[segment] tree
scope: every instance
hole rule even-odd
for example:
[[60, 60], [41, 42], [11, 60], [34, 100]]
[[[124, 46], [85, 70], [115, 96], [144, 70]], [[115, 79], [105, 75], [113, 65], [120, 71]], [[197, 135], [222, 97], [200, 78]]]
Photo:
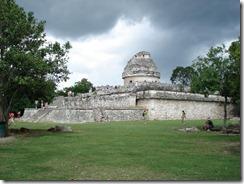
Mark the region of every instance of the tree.
[[84, 78], [80, 81], [75, 83], [75, 84], [72, 89], [72, 93], [73, 91], [75, 95], [78, 93], [85, 93], [89, 92], [90, 89], [94, 90], [93, 85], [92, 83], [87, 80], [87, 79]]
[[173, 71], [173, 72], [170, 79], [172, 83], [172, 84], [176, 84], [180, 85], [181, 89], [183, 90], [185, 87], [190, 86], [192, 78], [194, 74], [194, 72], [193, 68], [189, 66], [185, 67], [177, 66]]
[[67, 96], [67, 93], [70, 91], [74, 93], [74, 95], [77, 95], [79, 93], [88, 93], [91, 88], [93, 92], [95, 88], [94, 88], [92, 83], [86, 79], [84, 77], [81, 81], [75, 82], [74, 86], [68, 87], [67, 87], [62, 90], [57, 91], [57, 96]]
[[231, 96], [233, 101], [237, 106], [238, 111], [238, 115], [240, 115], [240, 75], [241, 77], [240, 70], [241, 67], [240, 62], [241, 61], [240, 54], [241, 54], [240, 49], [240, 38], [237, 40], [232, 42], [228, 50], [229, 55], [229, 59], [231, 63], [231, 72], [232, 72], [230, 76], [230, 96]]
[[18, 93], [14, 96], [13, 103], [10, 109], [11, 112], [19, 112], [19, 111], [23, 112], [26, 107], [35, 107], [35, 101], [37, 100], [40, 102], [42, 99], [45, 103], [46, 102], [50, 103], [55, 96], [56, 84], [51, 80], [48, 80], [44, 81], [35, 81], [37, 82], [33, 85], [29, 87], [31, 87], [31, 89], [21, 88]]
[[44, 26], [45, 22], [43, 21], [38, 22], [34, 17], [32, 12], [27, 13], [12, 0], [2, 0], [0, 7], [0, 122], [8, 122], [8, 112], [17, 102], [17, 97], [21, 96], [23, 91], [28, 99], [30, 94], [36, 97], [46, 91], [40, 89], [41, 87], [46, 86], [52, 87], [51, 82], [54, 86], [59, 82], [68, 79], [69, 72], [66, 65], [68, 59], [67, 55], [68, 51], [71, 47], [68, 42], [61, 46], [58, 42], [50, 43], [45, 39]]
[[221, 45], [223, 46], [211, 47], [209, 51], [206, 55], [205, 57], [198, 57], [195, 61], [192, 66], [195, 71], [195, 75], [193, 76], [191, 86], [191, 90], [194, 92], [205, 93], [203, 94], [208, 95], [218, 91], [220, 95], [224, 96], [225, 100], [224, 105], [224, 126], [227, 118], [227, 98], [232, 95], [231, 94], [230, 87], [233, 69], [228, 54], [228, 50], [226, 50], [225, 45]]

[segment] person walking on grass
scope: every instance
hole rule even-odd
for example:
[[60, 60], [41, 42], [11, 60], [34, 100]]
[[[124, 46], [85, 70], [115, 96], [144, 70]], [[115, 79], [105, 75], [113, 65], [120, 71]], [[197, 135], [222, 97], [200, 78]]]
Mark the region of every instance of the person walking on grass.
[[186, 118], [186, 114], [184, 110], [182, 111], [181, 120], [181, 121], [183, 125]]

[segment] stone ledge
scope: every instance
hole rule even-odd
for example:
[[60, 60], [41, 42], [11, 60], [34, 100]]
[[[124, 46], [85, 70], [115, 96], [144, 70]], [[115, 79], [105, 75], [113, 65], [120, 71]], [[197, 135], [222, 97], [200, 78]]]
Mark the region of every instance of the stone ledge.
[[49, 108], [51, 109], [45, 108], [47, 109], [41, 109], [35, 114], [30, 115], [29, 117], [25, 119], [25, 121], [32, 122], [55, 122], [62, 123], [67, 122], [65, 123], [75, 122], [79, 123], [88, 122], [92, 122], [113, 121], [121, 121], [138, 120], [142, 120], [143, 118], [143, 108], [139, 107], [140, 108], [114, 109], [105, 109], [101, 108], [87, 109], [76, 109], [78, 108], [70, 109], [59, 108], [53, 109]]
[[130, 107], [124, 108], [126, 107], [119, 108], [107, 107], [103, 107], [89, 108], [85, 108], [71, 107], [67, 108], [63, 107], [59, 108], [61, 107], [53, 108], [47, 108], [45, 109], [56, 110], [84, 110], [91, 111], [95, 109], [111, 110], [142, 110], [143, 108], [144, 107], [140, 107], [136, 106], [137, 107]]
[[[151, 90], [147, 90], [149, 91], [140, 91], [136, 93], [137, 95], [137, 99], [158, 99], [177, 100], [190, 101], [215, 102], [224, 102], [224, 97], [216, 95], [210, 95], [207, 97], [201, 94], [197, 94], [184, 92], [163, 91]], [[230, 103], [230, 98], [228, 98], [228, 103]]]

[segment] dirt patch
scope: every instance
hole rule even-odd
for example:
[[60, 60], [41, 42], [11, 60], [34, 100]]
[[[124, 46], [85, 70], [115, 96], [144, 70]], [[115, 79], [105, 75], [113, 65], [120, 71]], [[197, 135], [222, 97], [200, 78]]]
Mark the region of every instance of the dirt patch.
[[72, 132], [72, 129], [70, 127], [60, 126], [55, 126], [57, 127], [52, 127], [48, 129], [31, 129], [23, 127], [19, 128], [20, 129], [15, 129], [13, 128], [9, 129], [9, 134], [13, 136], [18, 136], [31, 137], [35, 137], [49, 135], [53, 133], [54, 133], [58, 132], [63, 133], [63, 132], [68, 133]]
[[234, 143], [229, 143], [225, 145], [225, 148], [224, 153], [227, 154], [239, 154], [241, 150], [241, 147], [240, 142], [232, 142]]
[[13, 136], [8, 136], [10, 137], [6, 137], [0, 138], [0, 144], [3, 144], [12, 142], [17, 139]]

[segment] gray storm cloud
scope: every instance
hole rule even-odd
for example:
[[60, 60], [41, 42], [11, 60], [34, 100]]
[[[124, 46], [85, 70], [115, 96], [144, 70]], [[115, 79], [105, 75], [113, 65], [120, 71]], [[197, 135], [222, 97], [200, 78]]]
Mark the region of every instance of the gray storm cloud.
[[165, 32], [169, 32], [172, 36], [168, 39], [159, 39], [153, 43], [150, 43], [150, 50], [164, 79], [169, 80], [172, 70], [177, 66], [181, 66], [190, 65], [192, 61], [197, 55], [202, 48], [208, 48], [211, 46], [232, 40], [237, 39], [240, 34], [240, 2], [237, 0], [118, 0], [48, 0], [36, 1], [26, 0], [17, 0], [17, 3], [29, 11], [33, 11], [38, 20], [47, 20], [46, 31], [60, 38], [65, 38], [76, 39], [80, 37], [85, 37], [89, 35], [98, 35], [108, 31], [115, 26], [119, 18], [123, 17], [135, 21], [139, 21], [146, 17], [150, 20], [152, 25], [156, 28]]
[[79, 37], [88, 34], [97, 34], [108, 30], [114, 26], [119, 17], [123, 15], [134, 20], [140, 19], [146, 16], [150, 18], [157, 27], [164, 28], [169, 28], [173, 30], [182, 29], [189, 29], [192, 31], [187, 34], [193, 33], [199, 35], [199, 39], [205, 39], [198, 34], [205, 32], [214, 34], [231, 29], [236, 29], [240, 21], [240, 2], [237, 0], [139, 0], [122, 0], [118, 1], [114, 0], [46, 0], [39, 1], [22, 0], [17, 0], [18, 5], [19, 4], [29, 11], [33, 11], [39, 19], [43, 19], [47, 21], [47, 29], [58, 35], [70, 37]]

